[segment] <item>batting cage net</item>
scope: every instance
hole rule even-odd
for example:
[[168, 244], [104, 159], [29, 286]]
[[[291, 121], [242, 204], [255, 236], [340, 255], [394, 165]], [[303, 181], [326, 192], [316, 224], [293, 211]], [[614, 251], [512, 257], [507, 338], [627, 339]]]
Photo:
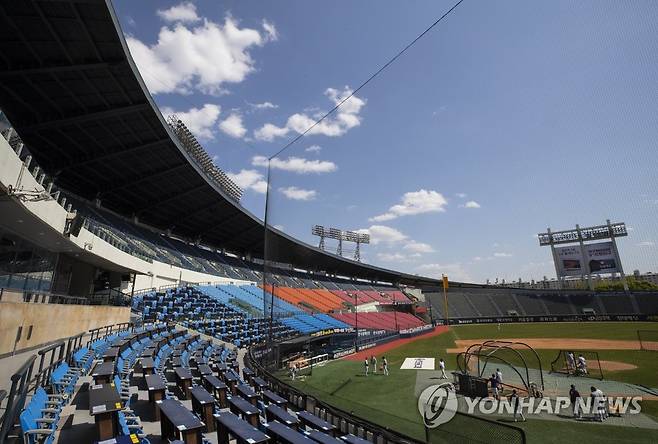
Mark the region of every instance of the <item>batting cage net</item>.
[[544, 383], [541, 362], [536, 352], [529, 345], [518, 342], [496, 341], [487, 341], [482, 343], [473, 345], [457, 356], [457, 365], [461, 372], [484, 379], [495, 378], [498, 374], [502, 374], [502, 395], [507, 390], [517, 389], [517, 391], [525, 392], [529, 396], [535, 396], [544, 391]]
[[640, 350], [654, 351], [658, 351], [658, 330], [638, 330], [637, 334], [640, 345]]
[[602, 368], [598, 352], [583, 350], [560, 350], [557, 356], [551, 363], [551, 373], [558, 373], [576, 376], [584, 376], [603, 379]]

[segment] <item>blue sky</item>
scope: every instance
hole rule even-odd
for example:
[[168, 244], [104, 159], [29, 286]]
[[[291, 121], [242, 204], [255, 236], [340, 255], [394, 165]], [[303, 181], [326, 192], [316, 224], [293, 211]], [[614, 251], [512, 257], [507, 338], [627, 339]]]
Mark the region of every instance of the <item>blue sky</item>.
[[[309, 233], [313, 224], [370, 232], [374, 244], [364, 247], [364, 261], [430, 277], [446, 273], [455, 280], [538, 279], [555, 275], [549, 250], [539, 247], [534, 234], [549, 227], [560, 229], [604, 223], [607, 218], [626, 222], [632, 231], [618, 243], [626, 271], [658, 271], [658, 188], [657, 184], [658, 100], [658, 4], [648, 1], [530, 2], [522, 1], [484, 2], [466, 1], [378, 78], [371, 82], [324, 124], [281, 155], [272, 174], [270, 223], [309, 243], [316, 243]], [[327, 111], [453, 4], [445, 1], [392, 2], [224, 1], [168, 2], [115, 0], [114, 4], [133, 56], [163, 113], [176, 112], [192, 128], [216, 162], [245, 189], [242, 204], [261, 218], [264, 210], [265, 158], [276, 152], [323, 111]]]

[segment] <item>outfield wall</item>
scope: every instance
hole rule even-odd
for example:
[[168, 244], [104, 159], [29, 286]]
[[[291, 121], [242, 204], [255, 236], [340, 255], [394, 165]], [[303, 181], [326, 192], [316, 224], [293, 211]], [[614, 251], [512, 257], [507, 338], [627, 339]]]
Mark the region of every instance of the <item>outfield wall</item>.
[[[98, 327], [130, 321], [130, 307], [122, 307], [81, 305], [46, 304], [4, 302], [0, 304], [0, 357], [14, 352], [14, 346], [16, 352], [32, 348], [64, 338], [76, 335]], [[21, 329], [20, 338], [16, 344], [19, 329]]]
[[527, 323], [550, 322], [658, 322], [658, 316], [652, 315], [568, 315], [564, 316], [522, 316], [516, 317], [512, 316], [498, 317], [486, 317], [449, 319], [449, 325], [478, 324], [511, 323]]

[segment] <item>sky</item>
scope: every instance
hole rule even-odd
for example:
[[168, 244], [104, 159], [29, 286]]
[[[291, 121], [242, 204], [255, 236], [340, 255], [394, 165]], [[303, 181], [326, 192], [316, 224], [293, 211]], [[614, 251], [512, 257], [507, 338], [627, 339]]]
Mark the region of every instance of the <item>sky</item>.
[[[371, 243], [362, 247], [363, 262], [435, 278], [446, 272], [450, 279], [477, 282], [556, 277], [549, 248], [538, 246], [537, 232], [624, 221], [630, 236], [617, 240], [624, 269], [658, 272], [658, 3], [650, 1], [621, 1], [487, 2], [466, 0], [394, 63], [326, 119], [272, 161], [268, 223], [310, 244], [319, 242], [310, 234], [312, 224], [370, 233]], [[186, 2], [114, 0], [114, 5], [133, 58], [162, 113], [179, 115], [219, 165], [245, 190], [241, 204], [260, 218], [264, 216], [268, 159], [339, 102], [454, 4], [445, 0], [357, 2], [347, 1], [200, 1]], [[355, 247], [345, 244], [346, 256]]]

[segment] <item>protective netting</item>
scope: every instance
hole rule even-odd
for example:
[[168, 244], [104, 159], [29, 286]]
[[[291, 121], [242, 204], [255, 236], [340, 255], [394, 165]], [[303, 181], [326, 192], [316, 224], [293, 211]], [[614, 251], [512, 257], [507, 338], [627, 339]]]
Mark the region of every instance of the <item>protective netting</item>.
[[461, 413], [457, 413], [449, 422], [442, 424], [435, 428], [427, 428], [426, 430], [428, 443], [446, 443], [455, 444], [490, 443], [495, 444], [500, 443], [519, 444], [523, 444], [527, 441], [523, 430], [500, 422], [488, 420], [480, 417]]
[[586, 350], [560, 350], [557, 356], [551, 363], [551, 372], [555, 373], [559, 373], [576, 376], [584, 376], [603, 379], [602, 369], [598, 352]]

